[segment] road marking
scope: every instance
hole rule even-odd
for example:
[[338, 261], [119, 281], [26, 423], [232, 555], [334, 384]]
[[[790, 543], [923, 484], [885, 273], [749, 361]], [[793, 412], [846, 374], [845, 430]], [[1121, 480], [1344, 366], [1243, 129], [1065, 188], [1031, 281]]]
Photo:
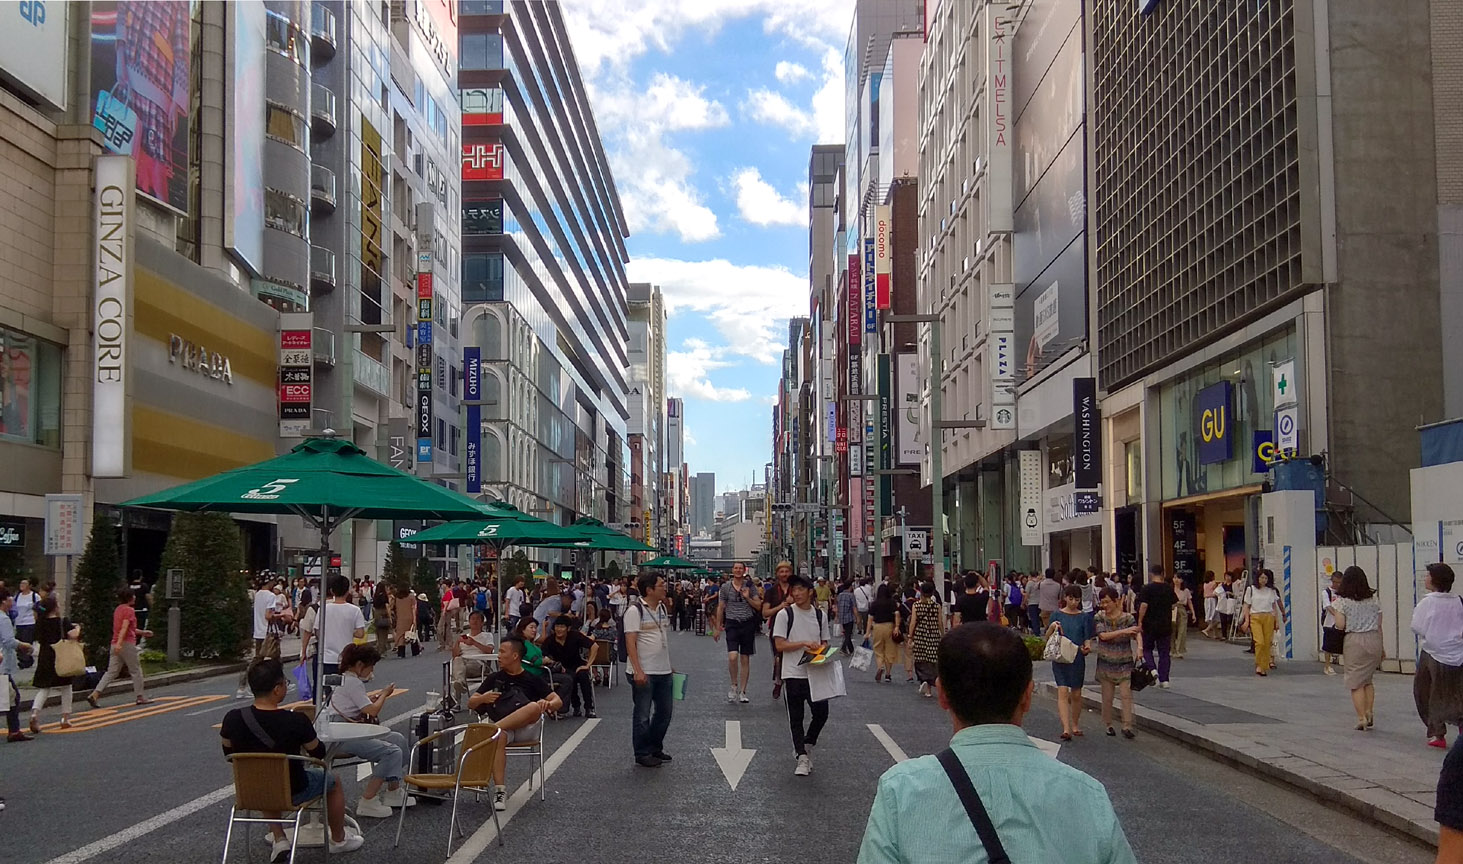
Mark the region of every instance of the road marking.
[[[119, 847], [126, 845], [152, 832], [176, 822], [212, 805], [229, 799], [233, 794], [233, 785], [229, 784], [184, 804], [136, 824], [124, 830], [52, 859], [45, 864], [80, 864]], [[424, 708], [419, 707], [385, 721], [385, 725], [392, 726], [421, 712]]]
[[197, 696], [193, 697], [157, 697], [148, 705], [133, 704], [86, 711], [74, 716], [71, 728], [61, 728], [59, 721], [41, 727], [43, 732], [51, 734], [72, 734], [100, 729], [198, 706], [227, 698], [223, 696]]
[[867, 728], [882, 745], [894, 760], [896, 764], [908, 760], [908, 756], [903, 750], [879, 724], [867, 724]]
[[[445, 864], [470, 864], [478, 858], [497, 837], [498, 830], [489, 813], [484, 824], [461, 845]], [[599, 723], [600, 719], [589, 719], [559, 747], [548, 756], [544, 766], [545, 778], [552, 777], [555, 772]], [[524, 805], [538, 794], [536, 789], [530, 788], [529, 781], [525, 781], [509, 798], [506, 810], [498, 817], [504, 827]]]
[[710, 748], [712, 754], [732, 790], [735, 791], [757, 750], [744, 750], [742, 746], [740, 721], [727, 720], [725, 724], [725, 748]]

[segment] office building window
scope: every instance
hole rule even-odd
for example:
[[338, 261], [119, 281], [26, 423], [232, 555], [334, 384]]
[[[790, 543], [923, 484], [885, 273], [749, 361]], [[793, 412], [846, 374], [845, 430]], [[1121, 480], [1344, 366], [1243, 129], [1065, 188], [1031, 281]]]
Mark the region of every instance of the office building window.
[[60, 413], [62, 348], [29, 335], [0, 328], [0, 440], [20, 441], [50, 447], [60, 447]]
[[266, 112], [266, 133], [268, 137], [286, 144], [305, 153], [308, 145], [308, 134], [306, 121], [301, 115], [284, 106], [269, 101]]
[[265, 211], [266, 223], [269, 227], [292, 234], [303, 239], [306, 237], [307, 209], [303, 201], [287, 193], [275, 189], [265, 188]]
[[468, 304], [503, 300], [504, 282], [504, 259], [501, 253], [478, 254], [464, 257], [462, 271], [463, 275], [462, 292], [463, 302]]
[[495, 235], [503, 233], [503, 199], [496, 199], [487, 201], [465, 203], [462, 210], [462, 234], [467, 235]]
[[503, 68], [503, 50], [501, 34], [463, 34], [460, 38], [460, 70], [494, 70]]

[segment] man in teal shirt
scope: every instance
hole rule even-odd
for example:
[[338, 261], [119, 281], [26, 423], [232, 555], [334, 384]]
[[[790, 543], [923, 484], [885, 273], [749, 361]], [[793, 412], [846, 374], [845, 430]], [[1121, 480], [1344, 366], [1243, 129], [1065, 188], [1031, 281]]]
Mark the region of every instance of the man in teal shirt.
[[[955, 627], [940, 641], [936, 693], [942, 708], [951, 714], [955, 733], [949, 746], [969, 777], [1012, 864], [1137, 864], [1104, 787], [1097, 780], [1048, 756], [1032, 744], [1020, 724], [1030, 709], [1033, 691], [1032, 662], [1024, 643], [1011, 629], [984, 622]], [[948, 774], [935, 756], [925, 756], [895, 765], [880, 778], [857, 864], [915, 864], [919, 862], [986, 862], [991, 859]]]

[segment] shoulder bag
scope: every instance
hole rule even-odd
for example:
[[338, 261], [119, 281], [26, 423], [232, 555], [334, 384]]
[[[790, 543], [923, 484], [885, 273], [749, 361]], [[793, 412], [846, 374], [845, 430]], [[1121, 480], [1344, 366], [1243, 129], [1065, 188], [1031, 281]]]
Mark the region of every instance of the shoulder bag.
[[948, 776], [983, 846], [990, 864], [1010, 864], [1010, 860], [1000, 840], [993, 823], [967, 773], [952, 749], [948, 748], [938, 754], [937, 759]]
[[80, 642], [64, 638], [53, 645], [55, 674], [61, 678], [69, 678], [85, 674], [85, 653], [84, 646]]
[[1064, 636], [1058, 626], [1048, 639], [1043, 651], [1043, 659], [1054, 662], [1068, 664], [1075, 662], [1079, 649], [1076, 643]]

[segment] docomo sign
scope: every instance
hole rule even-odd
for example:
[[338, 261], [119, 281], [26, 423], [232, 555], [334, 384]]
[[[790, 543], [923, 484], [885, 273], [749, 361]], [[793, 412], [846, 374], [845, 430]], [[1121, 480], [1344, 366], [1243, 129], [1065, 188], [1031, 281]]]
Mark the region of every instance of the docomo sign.
[[874, 237], [875, 255], [874, 264], [876, 309], [883, 310], [891, 308], [891, 272], [892, 250], [890, 246], [891, 238], [891, 210], [889, 206], [880, 205], [875, 207], [875, 233]]
[[95, 174], [95, 219], [93, 339], [95, 363], [93, 381], [92, 477], [125, 477], [129, 472], [129, 432], [127, 403], [129, 386], [127, 343], [130, 331], [132, 223], [135, 169], [129, 156], [97, 156]]

